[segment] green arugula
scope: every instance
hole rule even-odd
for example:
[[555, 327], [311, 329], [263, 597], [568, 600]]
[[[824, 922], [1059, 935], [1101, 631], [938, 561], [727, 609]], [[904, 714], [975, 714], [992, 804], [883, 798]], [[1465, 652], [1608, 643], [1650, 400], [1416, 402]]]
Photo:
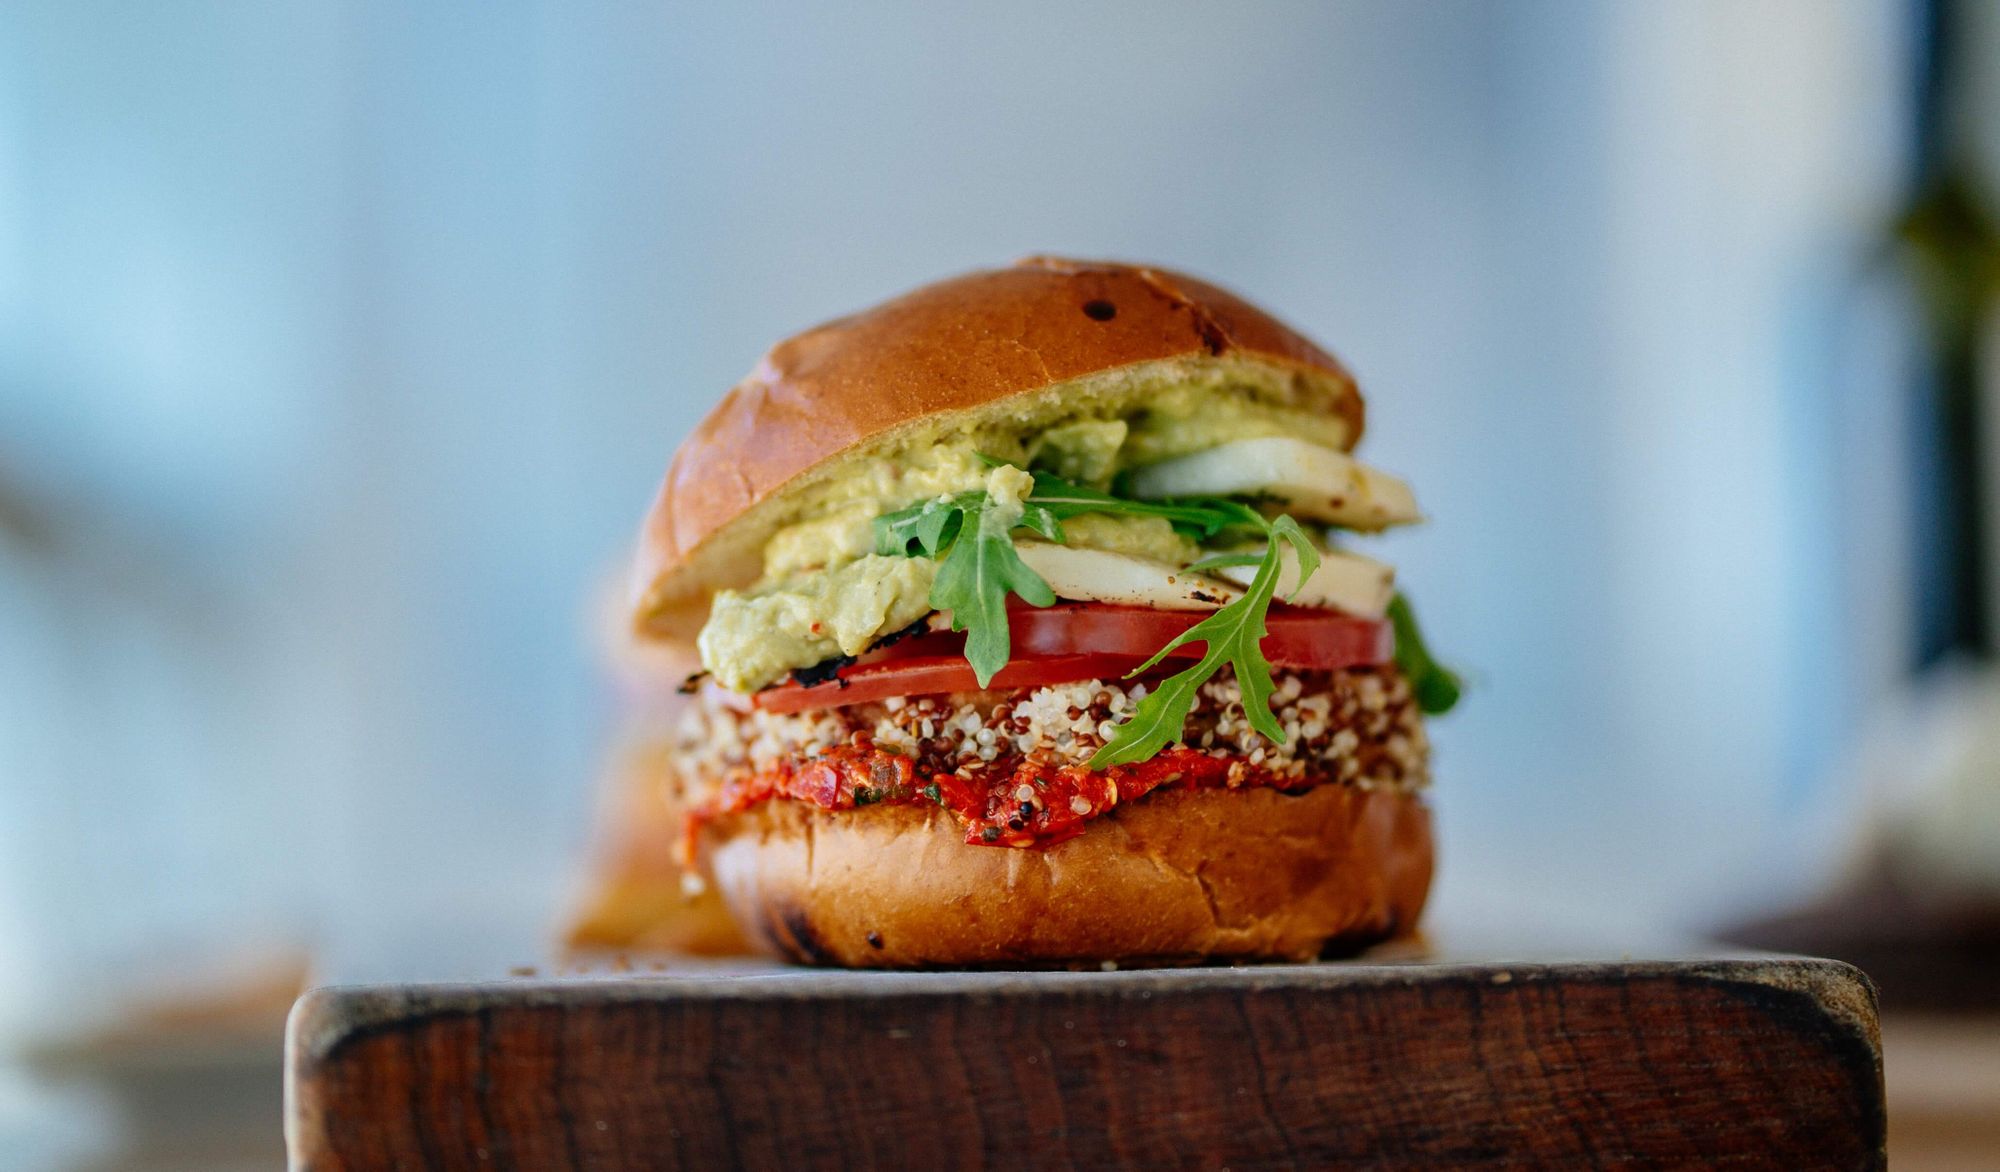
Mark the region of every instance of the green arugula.
[[1285, 743], [1285, 735], [1268, 703], [1273, 687], [1269, 665], [1260, 648], [1283, 563], [1283, 545], [1292, 545], [1300, 565], [1299, 582], [1317, 570], [1321, 557], [1297, 523], [1288, 515], [1264, 523], [1267, 545], [1261, 555], [1226, 555], [1209, 563], [1248, 564], [1240, 559], [1253, 556], [1258, 569], [1245, 593], [1170, 641], [1126, 678], [1150, 669], [1176, 648], [1196, 640], [1205, 644], [1204, 656], [1193, 666], [1166, 679], [1150, 692], [1087, 763], [1093, 769], [1145, 761], [1182, 737], [1186, 720], [1198, 697], [1199, 688], [1227, 663], [1233, 668], [1240, 687], [1244, 712], [1253, 727], [1276, 745]]
[[1262, 565], [1265, 555], [1261, 553], [1219, 553], [1202, 559], [1185, 567], [1188, 571], [1202, 573], [1217, 569]]
[[1456, 705], [1462, 694], [1463, 682], [1460, 676], [1434, 659], [1421, 634], [1413, 611], [1405, 596], [1399, 593], [1392, 598], [1387, 612], [1393, 628], [1396, 665], [1408, 681], [1420, 709], [1430, 715], [1443, 714]]
[[[926, 501], [876, 518], [873, 523], [876, 552], [881, 555], [938, 557], [953, 546], [968, 517], [983, 518], [993, 506], [984, 490], [972, 490]], [[1024, 504], [1022, 514], [1014, 525], [1028, 528], [1052, 540], [1062, 541], [1057, 515], [1030, 502]]]
[[966, 658], [984, 687], [1011, 657], [1011, 638], [1005, 603], [1010, 593], [1035, 606], [1050, 606], [1055, 597], [1046, 582], [1021, 561], [1012, 543], [1012, 530], [1023, 527], [1055, 543], [1066, 542], [1060, 520], [1090, 512], [1160, 517], [1199, 541], [1234, 526], [1266, 527], [1266, 520], [1248, 505], [1217, 498], [1170, 501], [1129, 501], [1038, 471], [1016, 517], [1013, 509], [995, 505], [984, 490], [971, 490], [926, 501], [874, 519], [875, 552], [887, 556], [924, 556], [941, 562], [928, 599], [934, 609], [951, 612], [953, 629], [967, 632]]
[[986, 686], [1012, 655], [1006, 602], [1010, 593], [1037, 607], [1052, 605], [1056, 597], [1046, 582], [1020, 560], [1012, 541], [1013, 528], [1027, 528], [1055, 542], [1063, 539], [1055, 514], [1030, 500], [1015, 508], [995, 504], [985, 491], [970, 491], [937, 499], [877, 518], [874, 523], [877, 554], [931, 557], [940, 563], [927, 600], [934, 609], [951, 612], [953, 630], [968, 632], [965, 656], [981, 686]]
[[1265, 519], [1247, 504], [1220, 498], [1184, 498], [1164, 500], [1133, 500], [1070, 482], [1046, 472], [1033, 472], [1034, 486], [1028, 502], [1046, 509], [1059, 520], [1086, 513], [1164, 518], [1184, 535], [1197, 541], [1208, 540], [1230, 527], [1262, 527]]
[[[1130, 675], [1151, 669], [1176, 647], [1201, 641], [1205, 653], [1193, 666], [1166, 679], [1142, 700], [1088, 764], [1095, 769], [1144, 761], [1180, 738], [1201, 686], [1227, 664], [1234, 669], [1249, 723], [1274, 743], [1283, 743], [1284, 733], [1269, 705], [1272, 669], [1260, 650], [1288, 544], [1296, 552], [1302, 582], [1318, 568], [1321, 556], [1295, 520], [1283, 514], [1272, 520], [1247, 503], [1218, 497], [1136, 501], [1070, 482], [1046, 472], [1033, 472], [1033, 490], [1017, 505], [995, 504], [983, 489], [932, 499], [874, 519], [875, 552], [886, 556], [927, 557], [940, 562], [928, 600], [933, 609], [951, 612], [953, 629], [967, 632], [966, 657], [982, 687], [1010, 660], [1011, 642], [1006, 603], [1011, 594], [1038, 608], [1056, 601], [1049, 585], [1020, 559], [1013, 545], [1013, 531], [1024, 528], [1052, 542], [1065, 542], [1061, 520], [1089, 513], [1163, 518], [1191, 540], [1208, 541], [1228, 530], [1248, 530], [1264, 539], [1262, 551], [1214, 554], [1186, 568], [1196, 573], [1237, 566], [1258, 567], [1246, 592], [1169, 642]], [[1396, 663], [1409, 680], [1422, 711], [1435, 714], [1454, 706], [1463, 687], [1459, 677], [1430, 657], [1407, 601], [1398, 594], [1388, 608], [1396, 643]]]

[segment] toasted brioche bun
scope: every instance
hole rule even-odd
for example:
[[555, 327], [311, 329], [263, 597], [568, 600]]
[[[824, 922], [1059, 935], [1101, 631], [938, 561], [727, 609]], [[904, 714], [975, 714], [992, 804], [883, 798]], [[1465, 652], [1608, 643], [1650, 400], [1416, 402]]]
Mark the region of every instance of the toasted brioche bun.
[[1211, 960], [1302, 959], [1354, 950], [1414, 930], [1433, 873], [1430, 814], [1420, 797], [1328, 784], [1294, 795], [1266, 789], [1159, 792], [1095, 820], [1081, 836], [1040, 851], [967, 845], [955, 819], [937, 808], [895, 804], [829, 812], [800, 802], [774, 801], [717, 821], [704, 832], [716, 886], [746, 934], [777, 955], [803, 963], [884, 968], [1174, 964]]
[[635, 572], [635, 625], [653, 638], [685, 638], [698, 628], [713, 590], [754, 580], [762, 543], [789, 518], [786, 504], [858, 461], [914, 449], [951, 430], [1005, 417], [1027, 423], [1092, 404], [1136, 403], [1162, 379], [1228, 376], [1275, 401], [1323, 413], [1343, 423], [1347, 448], [1361, 436], [1364, 409], [1351, 375], [1334, 357], [1272, 317], [1223, 289], [1167, 270], [1043, 257], [936, 283], [858, 314], [829, 323], [779, 343], [692, 433], [676, 455], [643, 528]]

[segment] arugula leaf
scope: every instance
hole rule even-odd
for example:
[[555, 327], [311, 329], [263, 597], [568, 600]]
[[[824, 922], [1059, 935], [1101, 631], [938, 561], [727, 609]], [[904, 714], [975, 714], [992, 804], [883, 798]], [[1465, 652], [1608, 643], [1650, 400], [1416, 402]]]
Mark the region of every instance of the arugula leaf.
[[1176, 648], [1196, 640], [1205, 643], [1205, 653], [1195, 665], [1170, 677], [1149, 693], [1088, 762], [1089, 769], [1147, 761], [1168, 745], [1180, 741], [1200, 687], [1227, 663], [1233, 668], [1240, 687], [1245, 715], [1254, 728], [1275, 744], [1284, 744], [1284, 733], [1268, 703], [1273, 689], [1269, 663], [1261, 651], [1269, 606], [1275, 596], [1286, 543], [1292, 546], [1300, 564], [1300, 581], [1317, 569], [1320, 555], [1291, 516], [1263, 523], [1269, 540], [1257, 561], [1258, 569], [1245, 593], [1169, 642], [1126, 678], [1150, 669]]
[[[1252, 564], [1258, 569], [1245, 593], [1168, 643], [1131, 674], [1148, 671], [1176, 647], [1200, 641], [1206, 649], [1195, 665], [1166, 679], [1135, 708], [1088, 764], [1095, 769], [1143, 761], [1180, 739], [1201, 687], [1227, 663], [1238, 679], [1246, 720], [1273, 743], [1283, 743], [1283, 731], [1268, 703], [1274, 684], [1261, 644], [1284, 565], [1284, 547], [1292, 547], [1302, 583], [1320, 566], [1320, 554], [1293, 517], [1268, 518], [1246, 502], [1216, 498], [1133, 501], [1035, 471], [1032, 491], [1015, 505], [997, 505], [980, 489], [934, 499], [874, 519], [875, 550], [882, 555], [930, 557], [941, 562], [928, 600], [935, 609], [951, 611], [954, 630], [967, 631], [966, 657], [982, 687], [1009, 661], [1012, 646], [1005, 602], [1010, 593], [1037, 607], [1054, 603], [1053, 589], [1018, 557], [1011, 534], [1020, 527], [1057, 543], [1065, 542], [1061, 520], [1088, 513], [1161, 517], [1192, 538], [1209, 539], [1231, 528], [1250, 528], [1265, 537], [1263, 551], [1212, 555], [1187, 568], [1195, 572]], [[1463, 690], [1459, 677], [1430, 657], [1406, 599], [1397, 594], [1387, 612], [1395, 631], [1396, 659], [1424, 713], [1437, 714], [1452, 708]]]
[[[1293, 592], [1285, 598], [1287, 602], [1293, 601], [1306, 580], [1316, 573], [1321, 563], [1321, 555], [1297, 522], [1287, 515], [1282, 515], [1271, 523], [1272, 546], [1276, 546], [1278, 538], [1282, 538], [1292, 546], [1299, 568]], [[1282, 568], [1282, 554], [1276, 558]]]
[[1220, 498], [1183, 498], [1159, 500], [1128, 499], [1069, 482], [1048, 472], [1033, 472], [1034, 488], [1028, 502], [1046, 509], [1059, 520], [1085, 513], [1162, 517], [1179, 528], [1186, 527], [1196, 539], [1210, 538], [1232, 526], [1264, 527], [1264, 518], [1248, 505]]
[[874, 519], [876, 553], [886, 556], [926, 556], [940, 561], [928, 598], [932, 608], [951, 612], [953, 630], [967, 631], [966, 657], [983, 687], [1010, 659], [1011, 640], [1005, 602], [1010, 593], [1037, 607], [1051, 605], [1056, 597], [1046, 582], [1020, 560], [1012, 542], [1011, 530], [1021, 526], [1059, 543], [1063, 538], [1060, 523], [1052, 511], [1031, 503], [1011, 507], [996, 505], [984, 491], [971, 491], [929, 501]]
[[875, 553], [886, 556], [923, 556], [935, 558], [955, 540], [967, 511], [983, 505], [986, 497], [984, 491], [973, 491], [934, 499], [874, 518]]
[[[1181, 498], [1162, 500], [1135, 500], [1122, 498], [1039, 471], [1033, 473], [1033, 491], [1023, 500], [1024, 514], [1016, 524], [1057, 543], [1064, 541], [1061, 520], [1088, 513], [1162, 517], [1197, 540], [1207, 540], [1232, 527], [1267, 532], [1269, 522], [1249, 504], [1221, 498]], [[978, 489], [922, 502], [874, 519], [877, 554], [936, 557], [952, 544], [964, 519], [986, 505], [986, 494]], [[1002, 466], [1000, 461], [982, 456], [992, 466]]]
[[[919, 503], [874, 519], [875, 553], [885, 556], [922, 556], [935, 558], [952, 545], [967, 516], [981, 513], [989, 504], [987, 494], [980, 489]], [[1064, 541], [1058, 513], [1030, 500], [1024, 502], [1023, 514], [1016, 524], [1059, 544]]]
[[[1268, 529], [1268, 521], [1248, 506], [1223, 499], [1132, 502], [1037, 471], [1030, 491], [1017, 508], [996, 506], [984, 490], [972, 490], [932, 499], [874, 519], [875, 552], [885, 556], [926, 556], [941, 562], [928, 599], [933, 608], [952, 613], [953, 629], [968, 631], [966, 657], [983, 687], [1009, 660], [1012, 646], [1005, 601], [1010, 593], [1037, 607], [1053, 604], [1054, 594], [1045, 581], [1018, 558], [1011, 536], [1014, 528], [1026, 529], [1056, 543], [1066, 542], [1061, 519], [1091, 512], [1162, 517], [1204, 539], [1234, 525]], [[982, 456], [994, 468], [1004, 462]]]
[[1264, 555], [1260, 553], [1225, 553], [1208, 556], [1184, 568], [1190, 572], [1206, 572], [1210, 570], [1235, 567], [1260, 565], [1264, 559]]
[[940, 565], [928, 598], [932, 607], [952, 613], [952, 629], [968, 632], [965, 654], [982, 688], [1010, 659], [1010, 636], [1005, 597], [1011, 592], [1037, 608], [1054, 604], [1055, 596], [1048, 584], [1019, 558], [1010, 536], [1011, 527], [1000, 510], [988, 504], [980, 508], [976, 522], [961, 530]]
[[1406, 597], [1399, 592], [1392, 598], [1387, 611], [1393, 630], [1395, 647], [1394, 658], [1396, 665], [1409, 682], [1420, 709], [1427, 715], [1443, 714], [1456, 705], [1462, 695], [1463, 682], [1459, 674], [1437, 662], [1432, 656], [1421, 634], [1413, 611]]
[[1031, 497], [1024, 501], [1022, 515], [1014, 524], [1018, 527], [1028, 529], [1053, 542], [1066, 544], [1066, 538], [1061, 525], [1058, 513]]

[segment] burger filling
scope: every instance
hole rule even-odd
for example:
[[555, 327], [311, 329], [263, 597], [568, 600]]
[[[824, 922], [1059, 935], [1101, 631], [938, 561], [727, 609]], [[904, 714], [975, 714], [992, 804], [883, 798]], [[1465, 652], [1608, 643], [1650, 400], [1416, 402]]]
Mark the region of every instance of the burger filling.
[[1266, 389], [1220, 381], [1164, 387], [1117, 413], [1043, 420], [1032, 430], [985, 423], [846, 466], [806, 491], [763, 549], [763, 577], [741, 590], [720, 590], [698, 642], [709, 683], [681, 745], [682, 773], [707, 816], [779, 797], [839, 809], [887, 801], [942, 804], [966, 823], [969, 841], [1026, 847], [1062, 840], [1105, 811], [1160, 787], [1421, 786], [1425, 774], [1419, 712], [1444, 710], [1457, 698], [1457, 679], [1430, 660], [1388, 566], [1345, 549], [1347, 537], [1421, 519], [1408, 486], [1341, 451], [1345, 423], [1295, 407]]
[[676, 743], [684, 801], [701, 821], [775, 799], [803, 801], [834, 811], [881, 803], [943, 806], [963, 823], [967, 843], [1022, 847], [1049, 845], [1080, 833], [1089, 820], [1157, 790], [1263, 787], [1294, 791], [1328, 783], [1412, 793], [1428, 784], [1427, 745], [1417, 703], [1404, 677], [1392, 667], [1359, 667], [1337, 671], [1278, 672], [1271, 700], [1285, 739], [1271, 744], [1245, 719], [1240, 685], [1227, 671], [1203, 684], [1184, 728], [1184, 743], [1138, 763], [1093, 770], [1081, 764], [1108, 742], [1118, 722], [1145, 700], [1148, 682], [1097, 679], [1025, 689], [886, 698], [839, 708], [781, 714], [744, 706], [708, 689], [683, 717]]

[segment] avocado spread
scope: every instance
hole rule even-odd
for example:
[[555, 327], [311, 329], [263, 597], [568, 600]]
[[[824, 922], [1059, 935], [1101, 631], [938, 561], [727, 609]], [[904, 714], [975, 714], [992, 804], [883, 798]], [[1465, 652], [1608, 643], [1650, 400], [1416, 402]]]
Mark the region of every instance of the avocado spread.
[[867, 555], [840, 567], [803, 575], [748, 592], [720, 591], [698, 642], [703, 664], [725, 688], [754, 691], [792, 671], [841, 655], [856, 655], [867, 649], [880, 634], [905, 627], [930, 612], [928, 596], [937, 563], [931, 560]]
[[[1017, 469], [992, 467], [984, 456], [1041, 469], [1100, 488], [1133, 467], [1243, 439], [1290, 435], [1339, 447], [1343, 424], [1326, 416], [1276, 404], [1224, 382], [1162, 384], [1116, 417], [1078, 416], [1041, 423], [1030, 432], [991, 423], [914, 447], [855, 461], [801, 502], [796, 521], [775, 531], [763, 550], [763, 577], [746, 589], [718, 591], [698, 642], [703, 665], [724, 687], [747, 693], [771, 684], [790, 672], [841, 655], [859, 655], [880, 637], [924, 617], [937, 562], [927, 559], [874, 555], [873, 519], [917, 502], [982, 488], [1019, 492]], [[1201, 555], [1194, 545], [1160, 518], [1085, 514], [1062, 523], [1067, 544], [1188, 565]], [[1011, 473], [1008, 484], [995, 484], [995, 476]]]

